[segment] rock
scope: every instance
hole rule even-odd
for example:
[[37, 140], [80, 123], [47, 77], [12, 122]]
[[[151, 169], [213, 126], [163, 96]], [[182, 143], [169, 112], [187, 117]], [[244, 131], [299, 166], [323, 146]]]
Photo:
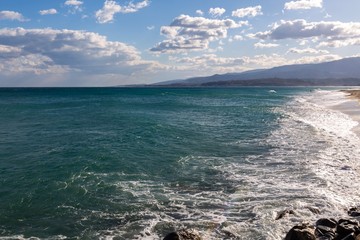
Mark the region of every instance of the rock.
[[172, 232], [168, 234], [167, 234], [163, 240], [202, 240], [198, 232], [192, 229], [182, 229], [176, 232]]
[[312, 213], [316, 214], [320, 214], [321, 213], [319, 209], [315, 207], [308, 207], [306, 208], [312, 212]]
[[336, 235], [335, 231], [337, 230], [334, 228], [332, 228], [325, 226], [320, 225], [316, 227], [315, 231], [315, 235], [317, 238], [324, 239], [334, 239]]
[[336, 220], [332, 218], [322, 218], [318, 220], [317, 219], [316, 226], [325, 226], [331, 228], [336, 228], [337, 224]]
[[356, 240], [360, 240], [360, 234], [358, 234], [355, 239]]
[[[338, 238], [341, 239], [345, 238], [346, 237], [351, 234], [354, 234], [354, 236], [360, 234], [360, 227], [358, 222], [353, 220], [344, 219], [340, 219], [338, 222], [337, 229]], [[355, 238], [356, 237], [352, 238], [355, 239]], [[349, 239], [351, 239], [350, 237]]]
[[172, 233], [167, 234], [163, 240], [180, 240], [180, 235], [179, 237], [178, 233], [174, 232], [170, 232]]
[[275, 220], [278, 220], [284, 217], [289, 214], [294, 214], [295, 216], [295, 212], [293, 210], [289, 210], [288, 209], [284, 210], [278, 213], [277, 218], [276, 216]]
[[348, 215], [353, 217], [357, 217], [360, 216], [360, 208], [356, 207], [352, 207], [354, 208], [350, 208], [348, 211]]
[[287, 234], [285, 238], [285, 240], [316, 240], [315, 234], [314, 233], [314, 229], [313, 227], [308, 225], [309, 224], [301, 224], [303, 225], [294, 226]]
[[354, 233], [352, 233], [344, 237], [339, 236], [335, 239], [338, 240], [355, 240], [355, 236]]

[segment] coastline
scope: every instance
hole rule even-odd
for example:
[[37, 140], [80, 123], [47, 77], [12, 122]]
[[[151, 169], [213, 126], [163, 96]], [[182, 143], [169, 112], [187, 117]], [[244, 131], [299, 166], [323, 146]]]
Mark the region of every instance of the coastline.
[[349, 94], [348, 96], [353, 99], [355, 99], [359, 101], [360, 101], [360, 89], [356, 90], [341, 90], [341, 91]]
[[335, 109], [344, 113], [345, 114], [349, 115], [353, 120], [358, 122], [359, 124], [352, 129], [355, 134], [360, 138], [360, 89], [350, 89], [346, 90], [340, 90], [340, 92], [344, 93], [347, 100], [347, 101], [338, 105], [332, 107]]

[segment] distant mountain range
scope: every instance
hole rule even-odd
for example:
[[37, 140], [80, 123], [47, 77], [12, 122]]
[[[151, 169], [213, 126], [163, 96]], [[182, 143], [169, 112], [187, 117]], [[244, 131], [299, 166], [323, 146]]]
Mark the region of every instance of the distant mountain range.
[[261, 69], [237, 73], [218, 74], [205, 77], [196, 77], [183, 80], [176, 80], [157, 83], [152, 85], [159, 86], [242, 86], [360, 86], [360, 57], [355, 57], [353, 58], [346, 58], [339, 60], [328, 62], [313, 64], [304, 64], [288, 65], [266, 69]]

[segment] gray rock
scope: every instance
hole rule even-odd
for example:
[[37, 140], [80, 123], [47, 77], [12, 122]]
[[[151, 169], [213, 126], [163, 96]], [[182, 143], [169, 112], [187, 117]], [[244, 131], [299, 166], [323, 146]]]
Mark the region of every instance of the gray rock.
[[306, 208], [312, 212], [312, 213], [316, 214], [320, 214], [321, 213], [319, 209], [315, 207], [308, 207]]
[[314, 233], [314, 229], [313, 227], [308, 225], [309, 224], [304, 224], [302, 225], [294, 226], [287, 234], [285, 238], [285, 240], [316, 240], [315, 234]]
[[286, 216], [286, 215], [293, 214], [295, 215], [295, 212], [292, 210], [287, 209], [285, 210], [284, 210], [278, 213], [277, 218], [276, 216], [275, 220], [278, 220]]

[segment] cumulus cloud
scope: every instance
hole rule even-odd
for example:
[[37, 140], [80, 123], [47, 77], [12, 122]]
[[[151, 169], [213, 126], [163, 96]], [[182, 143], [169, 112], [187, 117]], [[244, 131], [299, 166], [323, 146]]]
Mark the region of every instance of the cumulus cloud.
[[80, 6], [84, 3], [82, 1], [74, 0], [67, 0], [66, 2], [65, 0], [65, 5], [72, 6]]
[[145, 0], [137, 3], [130, 2], [127, 6], [123, 6], [119, 5], [116, 1], [112, 0], [106, 0], [102, 9], [96, 11], [95, 15], [99, 23], [106, 23], [113, 22], [114, 16], [115, 14], [120, 13], [132, 13], [136, 12], [141, 9], [148, 6], [149, 4], [149, 0]]
[[0, 20], [10, 20], [14, 21], [14, 20], [23, 22], [26, 21], [27, 21], [21, 13], [12, 11], [0, 11]]
[[245, 39], [244, 38], [242, 35], [235, 35], [231, 38], [231, 42], [233, 40], [237, 41], [241, 41]]
[[254, 46], [256, 48], [272, 48], [280, 46], [278, 45], [280, 44], [269, 43], [257, 42], [259, 43], [255, 43]]
[[262, 7], [259, 5], [257, 6], [251, 7], [238, 9], [232, 12], [232, 16], [235, 17], [241, 18], [246, 17], [254, 17], [263, 14], [261, 10]]
[[165, 36], [167, 39], [159, 43], [150, 50], [156, 52], [176, 52], [190, 50], [202, 50], [207, 49], [210, 42], [224, 38], [226, 38], [228, 29], [234, 28], [238, 28], [249, 23], [245, 22], [236, 22], [230, 19], [219, 20], [217, 19], [209, 19], [201, 17], [193, 17], [186, 15], [180, 15], [179, 17], [175, 18], [169, 26], [165, 26], [161, 27], [161, 34]]
[[304, 54], [329, 54], [329, 51], [325, 50], [309, 48], [300, 49], [296, 48], [290, 48], [287, 53]]
[[66, 0], [64, 4], [69, 7], [71, 8], [70, 13], [75, 14], [77, 12], [81, 12], [82, 10], [83, 1], [75, 0]]
[[141, 9], [146, 7], [149, 6], [149, 0], [145, 0], [137, 3], [130, 2], [129, 5], [122, 7], [122, 8], [121, 12], [124, 13], [132, 13], [136, 12]]
[[347, 23], [336, 21], [328, 22], [324, 21], [318, 22], [308, 22], [302, 19], [286, 21], [281, 21], [278, 23], [273, 24], [272, 29], [268, 31], [263, 32], [259, 32], [255, 34], [250, 34], [249, 37], [254, 37], [262, 39], [273, 39], [277, 40], [284, 39], [301, 39], [312, 38], [316, 41], [320, 40], [326, 43], [323, 44], [331, 46], [333, 42], [334, 43], [341, 40], [349, 45], [354, 44], [353, 39], [360, 39], [360, 22], [351, 22]]
[[327, 62], [341, 59], [342, 57], [338, 56], [340, 55], [332, 54], [327, 54], [323, 55], [311, 56], [307, 56], [300, 58], [298, 58], [290, 62], [293, 64], [301, 64], [318, 63]]
[[225, 13], [227, 11], [223, 8], [222, 8], [216, 7], [218, 8], [210, 8], [209, 10], [209, 14], [213, 17], [219, 17]]
[[85, 76], [107, 74], [130, 76], [135, 72], [150, 69], [154, 63], [142, 60], [138, 51], [132, 46], [119, 42], [109, 41], [103, 36], [92, 32], [69, 30], [37, 29], [29, 29], [17, 28], [15, 29], [0, 29], [0, 66], [1, 74], [17, 75], [26, 73], [38, 75], [45, 74], [80, 73]]
[[101, 23], [105, 23], [112, 22], [115, 14], [120, 12], [121, 10], [121, 6], [116, 3], [115, 1], [111, 0], [106, 0], [102, 9], [98, 10], [95, 15], [98, 22]]
[[200, 16], [203, 16], [204, 14], [205, 13], [201, 10], [196, 10], [196, 14]]
[[39, 14], [42, 15], [48, 15], [57, 14], [57, 10], [53, 8], [52, 9], [42, 10], [39, 11]]
[[284, 6], [284, 9], [289, 10], [308, 9], [315, 8], [322, 8], [323, 1], [321, 0], [296, 0], [298, 1], [294, 1], [286, 2]]

